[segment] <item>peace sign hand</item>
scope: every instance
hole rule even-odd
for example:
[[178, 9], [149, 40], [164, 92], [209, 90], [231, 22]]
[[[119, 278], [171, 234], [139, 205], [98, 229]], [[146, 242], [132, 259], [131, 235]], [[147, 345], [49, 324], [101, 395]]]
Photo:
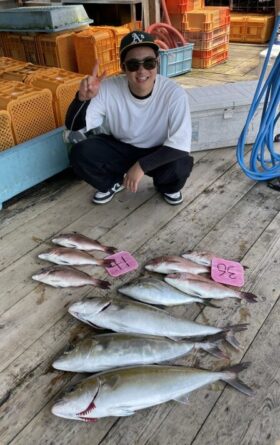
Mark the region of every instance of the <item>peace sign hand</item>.
[[99, 64], [97, 60], [93, 68], [92, 75], [88, 76], [84, 79], [81, 81], [78, 96], [80, 101], [84, 101], [89, 100], [93, 98], [97, 95], [102, 81], [105, 77], [106, 76], [106, 72], [104, 71], [101, 76], [98, 76], [98, 70]]

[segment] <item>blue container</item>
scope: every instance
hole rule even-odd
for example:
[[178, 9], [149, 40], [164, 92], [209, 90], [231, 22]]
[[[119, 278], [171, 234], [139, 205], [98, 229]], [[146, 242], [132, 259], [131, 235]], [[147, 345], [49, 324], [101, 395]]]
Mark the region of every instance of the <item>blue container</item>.
[[68, 148], [63, 139], [63, 133], [64, 127], [60, 127], [52, 131], [0, 152], [0, 210], [2, 207], [2, 203], [20, 193], [69, 167]]
[[168, 77], [178, 76], [191, 70], [192, 64], [192, 55], [194, 44], [189, 42], [188, 44], [175, 48], [167, 50], [159, 50], [160, 62], [160, 67], [159, 71], [161, 75]]
[[25, 7], [6, 9], [2, 10], [0, 14], [0, 31], [21, 32], [55, 32], [67, 29], [71, 29], [86, 25], [93, 22], [88, 16], [83, 5], [68, 5], [66, 6], [49, 6]]

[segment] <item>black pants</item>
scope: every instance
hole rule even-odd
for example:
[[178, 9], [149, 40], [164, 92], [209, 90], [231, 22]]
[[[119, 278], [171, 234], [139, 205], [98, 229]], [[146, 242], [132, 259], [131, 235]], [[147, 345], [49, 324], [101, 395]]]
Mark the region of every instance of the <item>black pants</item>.
[[[97, 135], [80, 142], [73, 146], [70, 156], [70, 162], [76, 175], [97, 189], [102, 192], [106, 192], [117, 182], [122, 184], [124, 175], [129, 169], [134, 164], [144, 156], [157, 150], [159, 147], [148, 149], [141, 149], [125, 143], [121, 142], [111, 136], [103, 135]], [[164, 165], [148, 172], [147, 175], [153, 178], [154, 185], [157, 190], [163, 193], [174, 193], [181, 190], [191, 172], [193, 164], [193, 158], [186, 153], [186, 156], [177, 160]]]

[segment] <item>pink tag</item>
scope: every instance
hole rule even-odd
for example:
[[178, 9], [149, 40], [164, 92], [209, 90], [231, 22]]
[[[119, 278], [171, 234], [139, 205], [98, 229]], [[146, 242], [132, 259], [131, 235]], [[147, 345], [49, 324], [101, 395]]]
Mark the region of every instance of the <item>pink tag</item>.
[[107, 268], [106, 269], [110, 276], [116, 277], [124, 274], [130, 271], [137, 269], [138, 265], [137, 261], [134, 258], [129, 252], [123, 251], [122, 251], [107, 257], [105, 258], [108, 259], [114, 260], [113, 263], [116, 263], [112, 266]]
[[244, 268], [240, 263], [216, 257], [212, 259], [211, 268], [211, 276], [213, 280], [217, 282], [234, 286], [241, 287], [244, 285]]

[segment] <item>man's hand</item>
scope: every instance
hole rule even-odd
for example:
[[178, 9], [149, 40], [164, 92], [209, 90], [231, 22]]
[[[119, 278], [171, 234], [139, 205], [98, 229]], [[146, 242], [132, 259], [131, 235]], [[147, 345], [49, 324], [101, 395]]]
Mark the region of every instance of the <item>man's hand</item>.
[[144, 172], [141, 167], [139, 163], [140, 162], [136, 162], [128, 171], [125, 176], [123, 182], [124, 187], [132, 192], [137, 192], [138, 186], [141, 180], [144, 175]]
[[99, 64], [97, 60], [93, 68], [92, 75], [88, 76], [84, 79], [81, 82], [78, 96], [80, 101], [84, 101], [89, 100], [93, 98], [97, 95], [102, 81], [105, 77], [106, 76], [106, 72], [104, 71], [101, 76], [98, 76], [98, 70]]

